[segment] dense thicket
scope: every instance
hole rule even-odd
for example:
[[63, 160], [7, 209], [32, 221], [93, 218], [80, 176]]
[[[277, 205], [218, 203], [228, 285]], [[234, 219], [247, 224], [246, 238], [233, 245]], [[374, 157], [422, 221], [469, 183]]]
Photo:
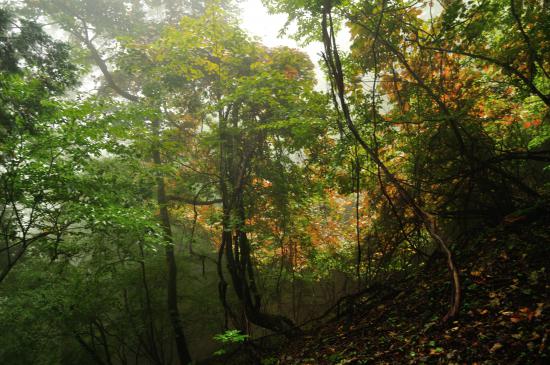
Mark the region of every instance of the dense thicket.
[[[458, 263], [473, 259], [479, 233], [499, 224], [533, 220], [548, 211], [550, 146], [550, 10], [546, 2], [489, 0], [428, 2], [406, 1], [264, 1], [271, 11], [288, 14], [299, 39], [323, 43], [321, 64], [327, 78], [318, 84], [312, 61], [302, 51], [285, 47], [267, 48], [240, 28], [234, 3], [214, 1], [179, 1], [30, 0], [5, 2], [0, 10], [0, 328], [0, 362], [11, 364], [186, 364], [224, 353], [234, 343], [245, 343], [251, 364], [259, 359], [266, 343], [253, 341], [266, 335], [266, 340], [291, 339], [332, 312], [345, 310], [350, 323], [361, 306], [361, 293], [381, 293], [434, 267], [449, 272], [443, 289], [436, 292], [448, 303], [432, 313], [443, 322], [457, 319], [461, 307], [464, 271]], [[337, 44], [338, 32], [349, 32], [350, 48]]]

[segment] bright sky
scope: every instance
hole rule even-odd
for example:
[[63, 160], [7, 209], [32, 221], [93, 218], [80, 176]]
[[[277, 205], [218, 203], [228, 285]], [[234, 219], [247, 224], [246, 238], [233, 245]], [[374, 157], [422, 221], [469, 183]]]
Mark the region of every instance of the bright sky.
[[[323, 48], [322, 43], [316, 42], [303, 47], [297, 44], [297, 42], [287, 37], [279, 38], [278, 36], [279, 32], [283, 27], [286, 21], [287, 17], [281, 14], [270, 15], [260, 0], [243, 0], [240, 6], [242, 10], [241, 15], [242, 23], [242, 27], [249, 32], [249, 34], [260, 38], [263, 44], [270, 47], [279, 46], [287, 46], [300, 49], [308, 54], [315, 66], [315, 71], [317, 75], [318, 85], [318, 89], [326, 89], [326, 83], [319, 66], [320, 54]], [[338, 35], [337, 40], [343, 45], [346, 50], [349, 46], [349, 37], [345, 32]]]
[[[242, 0], [240, 5], [241, 10], [242, 27], [248, 31], [250, 35], [255, 36], [260, 38], [263, 44], [270, 47], [279, 46], [287, 46], [300, 49], [308, 54], [314, 64], [318, 82], [317, 88], [323, 90], [327, 88], [327, 84], [318, 64], [320, 60], [320, 54], [323, 48], [322, 43], [318, 42], [303, 47], [298, 45], [295, 41], [287, 37], [279, 38], [278, 36], [279, 32], [283, 27], [287, 18], [284, 14], [270, 15], [260, 0]], [[336, 40], [341, 50], [349, 50], [350, 44], [350, 36], [348, 30], [341, 30], [337, 36]], [[442, 9], [438, 1], [425, 7], [422, 16], [425, 20], [429, 19], [431, 10], [433, 16], [439, 15]]]
[[[315, 66], [315, 70], [318, 82], [317, 89], [323, 91], [327, 89], [327, 83], [323, 74], [319, 66], [320, 56], [323, 47], [321, 42], [317, 42], [303, 46], [298, 45], [298, 43], [288, 37], [278, 37], [279, 32], [283, 27], [287, 19], [286, 15], [280, 14], [270, 15], [260, 0], [241, 0], [240, 7], [242, 10], [240, 15], [242, 21], [241, 25], [251, 36], [258, 37], [264, 45], [269, 47], [282, 46], [286, 46], [300, 49], [307, 53]], [[349, 50], [349, 34], [345, 31], [337, 35], [337, 40], [342, 49]], [[96, 86], [91, 75], [82, 85], [81, 91], [86, 91]]]

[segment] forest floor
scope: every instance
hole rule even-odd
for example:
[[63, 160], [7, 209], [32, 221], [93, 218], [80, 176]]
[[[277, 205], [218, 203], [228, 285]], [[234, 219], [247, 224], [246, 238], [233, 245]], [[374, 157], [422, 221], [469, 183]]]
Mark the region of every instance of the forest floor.
[[262, 364], [322, 365], [327, 364], [420, 364], [424, 363], [463, 364], [550, 364], [549, 342], [550, 318], [548, 267], [550, 263], [550, 231], [547, 223], [550, 217], [538, 217], [535, 222], [520, 216], [510, 218], [498, 227], [487, 230], [470, 245], [469, 253], [457, 258], [461, 273], [463, 296], [460, 317], [443, 324], [441, 320], [447, 307], [450, 288], [444, 262], [438, 260], [413, 280], [398, 285], [389, 292], [363, 297], [356, 301], [354, 314], [328, 323], [285, 345], [283, 351], [262, 360]]

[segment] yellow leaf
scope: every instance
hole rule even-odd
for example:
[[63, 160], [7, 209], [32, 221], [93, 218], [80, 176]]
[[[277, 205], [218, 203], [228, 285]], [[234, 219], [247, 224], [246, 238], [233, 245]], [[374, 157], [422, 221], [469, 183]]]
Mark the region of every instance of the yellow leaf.
[[490, 352], [493, 353], [497, 351], [498, 350], [504, 346], [502, 344], [497, 342], [498, 343], [496, 343], [491, 347]]

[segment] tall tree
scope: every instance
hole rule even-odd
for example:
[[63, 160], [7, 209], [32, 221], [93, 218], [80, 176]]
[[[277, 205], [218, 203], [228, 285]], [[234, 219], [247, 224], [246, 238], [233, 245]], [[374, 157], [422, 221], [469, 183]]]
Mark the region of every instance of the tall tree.
[[[94, 150], [84, 147], [81, 155], [72, 146], [78, 116], [72, 111], [53, 99], [62, 95], [66, 88], [77, 83], [77, 69], [69, 61], [69, 49], [67, 45], [53, 40], [35, 23], [24, 18], [16, 17], [8, 11], [0, 9], [0, 138], [0, 183], [2, 187], [0, 195], [0, 225], [2, 237], [2, 266], [0, 272], [1, 283], [33, 243], [43, 241], [56, 240], [69, 226], [66, 221], [60, 220], [61, 211], [58, 205], [75, 198], [63, 183], [54, 181], [54, 177], [75, 178], [74, 174], [67, 174], [72, 168], [81, 165], [79, 160]], [[52, 126], [65, 131], [67, 136], [51, 130]]]
[[[92, 62], [101, 72], [107, 92], [112, 91], [116, 96], [131, 102], [145, 105], [146, 109], [160, 111], [162, 105], [155, 102], [154, 93], [147, 89], [149, 85], [133, 78], [131, 74], [125, 74], [106, 59], [115, 56], [119, 38], [127, 37], [153, 38], [166, 23], [177, 21], [178, 14], [191, 12], [192, 8], [182, 6], [177, 8], [178, 11], [165, 11], [163, 2], [136, 2], [129, 4], [119, 1], [86, 0], [82, 1], [63, 1], [28, 1], [26, 10], [35, 11], [52, 19], [80, 45], [88, 51]], [[174, 249], [174, 243], [168, 209], [163, 171], [164, 162], [160, 152], [161, 128], [163, 114], [154, 112], [154, 117], [149, 132], [153, 141], [151, 148], [151, 157], [157, 168], [156, 190], [159, 209], [159, 218], [164, 229], [166, 262], [168, 271], [167, 282], [167, 307], [172, 323], [177, 352], [181, 364], [191, 363], [190, 356], [182, 325], [178, 306], [177, 267]], [[156, 12], [160, 17], [146, 17]]]
[[280, 332], [292, 331], [293, 324], [287, 319], [279, 315], [268, 314], [262, 306], [253, 260], [253, 250], [248, 234], [248, 221], [254, 219], [253, 210], [254, 202], [249, 200], [248, 195], [252, 192], [255, 180], [261, 178], [259, 168], [261, 160], [270, 161], [274, 156], [276, 145], [285, 141], [287, 151], [282, 151], [286, 156], [305, 147], [307, 137], [314, 137], [316, 128], [307, 126], [321, 116], [319, 106], [313, 107], [314, 103], [324, 99], [313, 91], [313, 79], [312, 67], [303, 54], [286, 48], [269, 50], [248, 40], [246, 36], [228, 17], [219, 7], [208, 7], [201, 18], [184, 18], [178, 27], [168, 28], [163, 37], [146, 49], [150, 50], [147, 54], [152, 74], [186, 93], [196, 90], [202, 107], [198, 110], [211, 130], [205, 134], [213, 134], [215, 143], [212, 147], [219, 162], [216, 173], [222, 205], [222, 229], [218, 260], [220, 280], [220, 296], [227, 312], [236, 317], [226, 298], [227, 284], [221, 262], [225, 258], [233, 287], [247, 320], [255, 324]]
[[[333, 93], [334, 104], [349, 132], [379, 169], [378, 178], [382, 192], [400, 224], [403, 237], [408, 241], [407, 214], [413, 214], [446, 255], [453, 284], [453, 297], [446, 319], [457, 314], [460, 295], [458, 273], [446, 241], [457, 232], [452, 229], [461, 221], [466, 226], [483, 218], [488, 221], [500, 220], [518, 204], [533, 203], [541, 194], [523, 180], [527, 170], [512, 169], [524, 160], [548, 160], [544, 152], [528, 151], [518, 154], [512, 150], [500, 149], [505, 144], [490, 118], [486, 110], [480, 111], [479, 102], [485, 98], [492, 100], [504, 98], [502, 94], [495, 93], [493, 82], [508, 87], [505, 99], [512, 95], [520, 99], [528, 95], [534, 106], [537, 123], [547, 115], [547, 62], [530, 44], [538, 37], [544, 37], [542, 32], [527, 34], [531, 26], [525, 27], [522, 21], [531, 22], [533, 30], [546, 28], [545, 21], [534, 26], [535, 10], [540, 4], [521, 7], [515, 3], [505, 6], [500, 2], [479, 2], [472, 5], [461, 2], [441, 3], [439, 8], [421, 3], [382, 0], [362, 2], [320, 2], [305, 4], [282, 1], [267, 2], [273, 11], [285, 12], [298, 23], [298, 35], [323, 41], [325, 48], [324, 56]], [[347, 25], [352, 41], [350, 52], [346, 53], [337, 47], [335, 34], [343, 24]], [[518, 29], [514, 34], [503, 31], [504, 27]], [[513, 196], [513, 200], [502, 201], [501, 195]], [[522, 68], [530, 58], [531, 71]], [[486, 44], [500, 44], [489, 50]], [[431, 148], [427, 151], [422, 149], [426, 144]], [[518, 159], [516, 163], [503, 162]]]

